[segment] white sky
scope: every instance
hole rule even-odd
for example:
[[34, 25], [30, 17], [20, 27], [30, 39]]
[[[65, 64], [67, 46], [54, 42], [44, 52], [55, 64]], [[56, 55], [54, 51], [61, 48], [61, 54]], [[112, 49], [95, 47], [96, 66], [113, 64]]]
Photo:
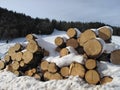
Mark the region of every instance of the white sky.
[[120, 26], [120, 0], [0, 0], [0, 7], [6, 8], [10, 10], [16, 11], [22, 13], [26, 13], [24, 14], [29, 15], [35, 18], [36, 17], [43, 18], [47, 18], [59, 20], [74, 21], [83, 21], [81, 22], [97, 21], [102, 22], [116, 26]]

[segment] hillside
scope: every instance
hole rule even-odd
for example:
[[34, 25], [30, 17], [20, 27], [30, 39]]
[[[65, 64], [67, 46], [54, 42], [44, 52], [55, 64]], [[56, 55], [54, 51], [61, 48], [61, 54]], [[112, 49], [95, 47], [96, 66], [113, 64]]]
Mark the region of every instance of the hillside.
[[[17, 13], [12, 11], [8, 11], [7, 9], [0, 8], [0, 39], [12, 39], [14, 38], [26, 36], [28, 33], [45, 34], [51, 34], [54, 30], [55, 29], [59, 30], [66, 31], [68, 28], [73, 27], [77, 28], [82, 32], [87, 29], [90, 28], [98, 28], [98, 27], [106, 25], [106, 24], [99, 22], [91, 22], [87, 23], [79, 22], [68, 22], [64, 21], [50, 20], [47, 18], [43, 19], [39, 18], [33, 18], [29, 16], [24, 15], [26, 14]], [[114, 28], [113, 34], [116, 35], [120, 35], [120, 27], [118, 27], [112, 26], [113, 30]]]

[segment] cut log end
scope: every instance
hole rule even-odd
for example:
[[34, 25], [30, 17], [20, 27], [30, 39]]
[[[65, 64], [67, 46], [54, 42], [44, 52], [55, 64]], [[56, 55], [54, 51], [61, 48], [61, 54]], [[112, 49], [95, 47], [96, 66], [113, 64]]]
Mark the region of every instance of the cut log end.
[[57, 46], [61, 46], [65, 43], [63, 39], [64, 38], [58, 37], [54, 40], [56, 41], [54, 41]]
[[60, 55], [62, 57], [69, 54], [70, 53], [68, 49], [67, 48], [63, 48], [62, 50], [61, 48]]
[[48, 71], [52, 73], [53, 73], [57, 72], [58, 68], [55, 63], [51, 62], [48, 67]]
[[23, 53], [21, 52], [17, 52], [16, 55], [16, 59], [17, 61], [21, 61], [22, 59], [22, 57]]
[[24, 60], [20, 61], [20, 67], [24, 67], [25, 65], [24, 61], [22, 61]]
[[101, 42], [96, 39], [92, 39], [88, 41], [84, 44], [83, 48], [86, 53], [89, 57], [94, 58], [98, 57], [102, 52], [103, 47], [101, 43], [99, 43]]
[[75, 62], [71, 64], [70, 67], [70, 72], [69, 70], [70, 75], [74, 76], [78, 76], [77, 75], [82, 78], [84, 78], [85, 72], [86, 71], [83, 65], [79, 63]]
[[101, 27], [98, 29], [98, 36], [104, 40], [106, 41], [110, 39], [111, 39], [112, 33], [110, 29], [111, 28]]
[[58, 73], [54, 73], [53, 75], [52, 73], [50, 80], [60, 80], [64, 78]]
[[12, 65], [12, 69], [14, 70], [18, 70], [20, 66], [18, 61], [14, 61], [11, 65]]
[[68, 39], [66, 43], [66, 46], [72, 46], [73, 48], [77, 48], [79, 46], [77, 40], [73, 38], [69, 39]]
[[49, 62], [45, 60], [43, 60], [40, 65], [40, 67], [42, 70], [43, 71], [47, 71], [48, 70]]
[[94, 33], [93, 31], [89, 29], [85, 31], [84, 31], [80, 36], [78, 40], [78, 41], [81, 47], [82, 46], [87, 42], [87, 41], [91, 39], [95, 39], [96, 37], [95, 31]]
[[95, 70], [88, 70], [85, 75], [85, 80], [90, 84], [94, 84], [95, 85], [100, 81], [100, 77], [99, 73]]
[[67, 30], [67, 35], [71, 38], [75, 38], [77, 34], [76, 30], [73, 28], [71, 28]]
[[16, 43], [14, 46], [14, 50], [17, 51], [21, 50], [22, 49], [22, 45], [20, 43]]
[[7, 61], [7, 63], [11, 61], [11, 56], [7, 55], [5, 55], [4, 59], [6, 63]]
[[28, 34], [26, 37], [27, 41], [34, 40], [38, 38], [36, 37], [32, 34]]
[[30, 51], [27, 51], [23, 52], [23, 57], [22, 57], [24, 61], [25, 64], [27, 64], [32, 61], [33, 57], [33, 53], [29, 52]]
[[97, 64], [96, 60], [92, 59], [88, 59], [85, 63], [85, 67], [88, 69], [92, 69], [96, 68]]
[[102, 78], [100, 82], [102, 85], [103, 85], [112, 81], [113, 79], [113, 78], [109, 76], [106, 76]]
[[62, 67], [60, 71], [61, 75], [64, 77], [68, 77], [69, 75], [69, 68], [67, 67]]
[[34, 74], [33, 77], [38, 80], [42, 79], [41, 78], [40, 74]]
[[50, 80], [52, 74], [51, 73], [47, 71], [46, 73], [45, 71], [43, 78], [44, 76], [44, 80]]
[[110, 59], [113, 64], [120, 65], [120, 50], [113, 50], [115, 51], [111, 52]]
[[5, 68], [5, 64], [4, 61], [0, 61], [0, 70], [3, 70]]

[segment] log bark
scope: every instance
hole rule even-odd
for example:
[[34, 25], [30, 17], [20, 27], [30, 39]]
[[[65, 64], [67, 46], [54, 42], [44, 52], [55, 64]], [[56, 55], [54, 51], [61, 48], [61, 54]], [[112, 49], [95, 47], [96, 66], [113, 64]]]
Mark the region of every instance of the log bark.
[[92, 59], [87, 59], [85, 63], [85, 67], [88, 69], [95, 69], [97, 67], [97, 63], [96, 60]]
[[36, 37], [32, 34], [28, 34], [26, 37], [27, 41], [29, 41], [37, 39], [37, 37]]
[[107, 26], [103, 26], [103, 27], [98, 28], [98, 36], [104, 40], [105, 41], [107, 42], [105, 43], [110, 43], [111, 41], [110, 42], [111, 39], [113, 30], [110, 29], [113, 29]]
[[84, 78], [85, 72], [86, 71], [83, 65], [79, 63], [75, 62], [73, 62], [70, 66], [70, 70], [69, 71], [70, 75], [75, 76], [77, 76], [78, 74], [79, 77]]
[[69, 67], [62, 67], [60, 71], [61, 75], [64, 77], [68, 77], [69, 75]]
[[99, 73], [95, 70], [88, 70], [85, 75], [85, 80], [90, 84], [94, 84], [95, 85], [100, 82], [100, 77]]
[[79, 45], [76, 39], [72, 38], [68, 39], [66, 42], [66, 46], [70, 46], [76, 49]]
[[55, 38], [55, 41], [54, 41], [56, 45], [62, 48], [66, 47], [66, 45], [65, 44], [67, 39], [64, 37], [59, 37]]
[[112, 51], [110, 56], [110, 60], [113, 64], [120, 65], [120, 49]]
[[92, 39], [88, 41], [84, 44], [83, 48], [85, 52], [88, 56], [88, 57], [92, 58], [96, 58], [102, 53], [103, 47], [103, 46], [99, 40], [95, 39]]
[[95, 39], [96, 37], [96, 33], [92, 30], [89, 29], [80, 34], [80, 36], [78, 40], [77, 40], [80, 46], [83, 46], [87, 41], [91, 39]]
[[109, 76], [105, 76], [101, 79], [100, 84], [105, 85], [103, 84], [110, 83], [113, 79], [113, 78]]
[[77, 38], [80, 34], [81, 32], [76, 28], [69, 28], [67, 31], [67, 35], [71, 38]]

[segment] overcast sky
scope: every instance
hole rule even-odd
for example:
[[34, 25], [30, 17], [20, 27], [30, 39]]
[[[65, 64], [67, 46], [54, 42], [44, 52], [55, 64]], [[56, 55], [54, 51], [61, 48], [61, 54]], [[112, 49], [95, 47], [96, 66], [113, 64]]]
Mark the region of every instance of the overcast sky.
[[43, 18], [47, 18], [59, 20], [74, 21], [80, 21], [84, 22], [97, 21], [106, 23], [112, 25], [116, 26], [120, 26], [120, 0], [0, 0], [0, 7], [7, 8], [7, 9], [22, 13], [26, 13], [24, 14], [29, 15], [35, 18], [36, 17]]

